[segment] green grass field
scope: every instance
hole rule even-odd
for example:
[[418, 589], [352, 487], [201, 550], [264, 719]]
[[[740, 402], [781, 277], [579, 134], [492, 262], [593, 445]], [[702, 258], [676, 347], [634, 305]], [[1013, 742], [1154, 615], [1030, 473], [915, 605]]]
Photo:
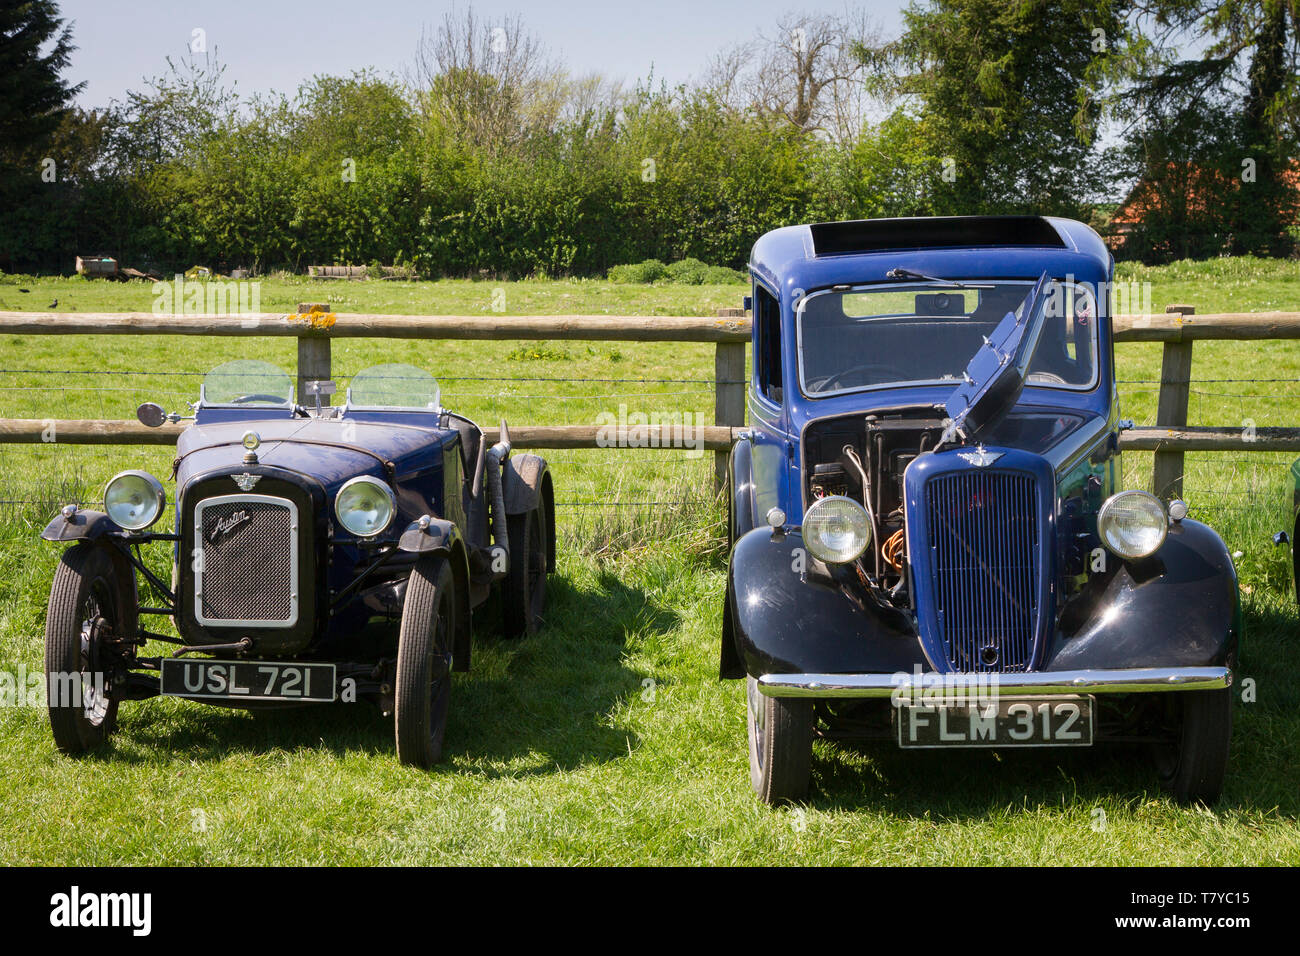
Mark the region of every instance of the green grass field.
[[[551, 452], [564, 544], [543, 633], [519, 643], [502, 642], [480, 627], [472, 673], [456, 676], [444, 764], [432, 774], [397, 766], [390, 724], [367, 707], [337, 706], [261, 718], [167, 699], [123, 705], [120, 731], [106, 753], [73, 761], [54, 752], [43, 710], [0, 706], [0, 864], [372, 863], [1293, 864], [1300, 862], [1300, 698], [1292, 680], [1299, 630], [1286, 548], [1274, 548], [1268, 536], [1288, 523], [1287, 455], [1189, 455], [1186, 495], [1194, 515], [1213, 523], [1239, 557], [1247, 625], [1241, 676], [1254, 679], [1258, 700], [1240, 705], [1225, 797], [1214, 810], [1180, 808], [1159, 794], [1142, 754], [1121, 750], [901, 754], [889, 746], [850, 750], [818, 743], [811, 803], [775, 812], [757, 803], [748, 787], [742, 687], [715, 679], [725, 567], [718, 512], [710, 503], [712, 454], [630, 450]], [[440, 376], [446, 404], [487, 422], [504, 416], [514, 424], [594, 423], [596, 414], [616, 410], [712, 413], [711, 347], [615, 343], [432, 343], [346, 340], [335, 342], [334, 367], [340, 381], [379, 361], [413, 361]], [[285, 339], [0, 337], [0, 418], [127, 418], [144, 399], [180, 409], [206, 368], [231, 357], [264, 357], [292, 370], [295, 346]], [[0, 446], [0, 671], [38, 670], [46, 597], [59, 549], [35, 539], [58, 503], [97, 500], [106, 478], [127, 466], [167, 471], [166, 449], [71, 447]], [[631, 286], [597, 282], [316, 283], [278, 279], [262, 285], [263, 310], [328, 299], [337, 311], [491, 314], [493, 289], [504, 288], [509, 313], [710, 314], [745, 294], [741, 286]], [[1198, 424], [1296, 425], [1300, 420], [1300, 343], [1198, 343], [1190, 420]], [[1153, 307], [1190, 302], [1202, 312], [1300, 308], [1300, 263], [1230, 260], [1122, 272], [1152, 285]], [[149, 285], [2, 277], [0, 309], [95, 311], [148, 311]], [[1142, 423], [1153, 420], [1160, 347], [1126, 344], [1117, 348], [1124, 414]], [[1146, 485], [1151, 456], [1128, 454], [1124, 463], [1129, 486]]]

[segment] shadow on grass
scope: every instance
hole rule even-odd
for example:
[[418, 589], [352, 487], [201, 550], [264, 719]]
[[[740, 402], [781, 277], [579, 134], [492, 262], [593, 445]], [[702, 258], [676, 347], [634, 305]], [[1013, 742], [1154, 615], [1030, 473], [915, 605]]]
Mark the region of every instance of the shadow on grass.
[[[678, 615], [650, 601], [642, 590], [628, 587], [612, 574], [601, 574], [594, 589], [579, 591], [559, 575], [550, 579], [546, 623], [536, 636], [514, 642], [498, 638], [490, 632], [491, 613], [475, 623], [474, 661], [468, 674], [455, 674], [441, 770], [489, 776], [522, 776], [567, 771], [623, 756], [640, 742], [631, 731], [618, 726], [609, 716], [621, 699], [640, 691], [643, 675], [625, 665], [627, 635], [668, 632], [678, 624]], [[232, 755], [301, 750], [323, 751], [339, 756], [379, 756], [396, 760], [392, 720], [368, 703], [325, 705], [251, 713], [178, 700], [167, 705], [123, 705], [119, 737], [136, 746], [110, 746], [91, 759], [147, 763], [175, 755], [215, 761]]]
[[[812, 805], [827, 808], [877, 810], [902, 818], [927, 819], [938, 817], [968, 821], [1002, 816], [1009, 808], [1050, 806], [1075, 807], [1119, 801], [1143, 802], [1163, 797], [1147, 748], [1138, 745], [1102, 744], [1086, 749], [902, 751], [888, 741], [860, 745], [819, 745], [813, 760]], [[1243, 714], [1239, 704], [1224, 792], [1213, 810], [1270, 813], [1289, 819], [1299, 818], [1300, 746], [1295, 743], [1295, 721], [1289, 721], [1290, 736], [1272, 737], [1264, 747], [1252, 735], [1268, 726]]]
[[[903, 751], [889, 741], [859, 744], [818, 744], [813, 763], [813, 806], [872, 809], [907, 818], [942, 817], [969, 820], [999, 816], [1012, 806], [1075, 806], [1118, 801], [1144, 801], [1164, 797], [1146, 746], [1102, 743], [1087, 749], [927, 750]], [[1288, 604], [1258, 602], [1246, 606], [1243, 663], [1236, 670], [1233, 737], [1224, 792], [1213, 810], [1271, 813], [1286, 819], [1300, 819], [1300, 691], [1290, 677], [1295, 644], [1300, 638], [1295, 609]]]
[[1134, 747], [1099, 747], [1086, 752], [1006, 750], [901, 751], [889, 742], [875, 742], [858, 747], [820, 748], [813, 765], [814, 806], [878, 810], [900, 818], [972, 820], [996, 818], [1014, 807], [1076, 806], [1120, 799], [1157, 796], [1157, 784], [1144, 750]]

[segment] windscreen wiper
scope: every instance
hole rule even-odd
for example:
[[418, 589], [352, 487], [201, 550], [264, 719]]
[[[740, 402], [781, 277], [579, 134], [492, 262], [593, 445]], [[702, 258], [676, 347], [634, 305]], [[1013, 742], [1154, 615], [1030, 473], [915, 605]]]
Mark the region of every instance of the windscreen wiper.
[[948, 279], [944, 279], [927, 275], [911, 270], [900, 268], [894, 268], [886, 273], [886, 277], [892, 279], [919, 280], [938, 284], [946, 287], [962, 289], [983, 289], [994, 288], [988, 284], [967, 284]]

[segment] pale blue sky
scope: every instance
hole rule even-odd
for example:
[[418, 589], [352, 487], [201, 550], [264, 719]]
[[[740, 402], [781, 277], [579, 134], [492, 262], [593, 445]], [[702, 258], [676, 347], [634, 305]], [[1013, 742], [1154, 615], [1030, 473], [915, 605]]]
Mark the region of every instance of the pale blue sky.
[[[123, 4], [92, 0], [62, 0], [63, 16], [74, 23], [75, 52], [67, 76], [73, 82], [87, 81], [79, 105], [98, 108], [166, 70], [165, 57], [186, 54], [194, 27], [202, 28], [242, 95], [273, 90], [292, 94], [301, 81], [317, 73], [345, 74], [368, 66], [395, 75], [411, 61], [423, 24], [435, 25], [452, 5], [446, 0], [377, 0], [368, 4], [350, 0], [227, 0], [183, 3], [147, 0]], [[482, 20], [518, 13], [552, 53], [577, 74], [595, 71], [631, 83], [651, 73], [673, 85], [698, 75], [716, 52], [748, 38], [785, 12], [842, 12], [844, 0], [801, 3], [797, 0], [680, 0], [532, 2], [481, 0], [472, 5]], [[851, 5], [864, 10], [891, 36], [900, 31], [902, 0], [869, 0]]]

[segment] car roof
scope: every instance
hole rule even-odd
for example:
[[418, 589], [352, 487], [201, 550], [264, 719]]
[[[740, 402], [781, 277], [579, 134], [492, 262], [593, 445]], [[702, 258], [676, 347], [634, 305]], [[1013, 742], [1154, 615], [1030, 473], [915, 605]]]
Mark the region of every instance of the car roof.
[[899, 267], [944, 277], [1035, 278], [1044, 271], [1061, 276], [1072, 274], [1087, 281], [1104, 281], [1110, 274], [1113, 258], [1097, 232], [1079, 221], [1054, 217], [1022, 216], [964, 216], [882, 219], [808, 224], [778, 228], [761, 236], [752, 249], [749, 266], [754, 275], [781, 294], [843, 283], [866, 283], [883, 280], [890, 269]]

